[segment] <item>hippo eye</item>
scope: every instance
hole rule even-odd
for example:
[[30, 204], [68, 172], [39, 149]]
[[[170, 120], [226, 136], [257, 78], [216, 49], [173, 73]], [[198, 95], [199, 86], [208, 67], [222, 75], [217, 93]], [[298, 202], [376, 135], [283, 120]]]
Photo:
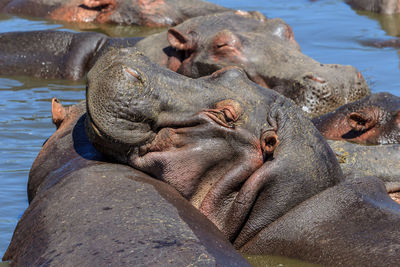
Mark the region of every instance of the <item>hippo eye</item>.
[[234, 123], [238, 120], [242, 113], [242, 110], [240, 105], [237, 101], [231, 100], [224, 100], [217, 103], [215, 104], [216, 108], [215, 109], [211, 109], [205, 110], [205, 111], [208, 116], [219, 124], [226, 127], [233, 128], [235, 127]]

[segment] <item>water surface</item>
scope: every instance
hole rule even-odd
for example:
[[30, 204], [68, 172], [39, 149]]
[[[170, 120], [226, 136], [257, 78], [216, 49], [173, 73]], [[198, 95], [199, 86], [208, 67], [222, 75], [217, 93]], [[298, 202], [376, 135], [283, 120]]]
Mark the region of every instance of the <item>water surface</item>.
[[[399, 54], [396, 49], [364, 47], [359, 41], [372, 38], [385, 39], [399, 35], [398, 27], [400, 19], [395, 16], [379, 16], [368, 13], [356, 12], [341, 1], [327, 0], [322, 1], [288, 0], [284, 1], [278, 0], [261, 1], [251, 0], [242, 1], [222, 0], [210, 1], [232, 8], [246, 10], [258, 10], [270, 17], [280, 17], [292, 26], [297, 40], [305, 54], [323, 63], [332, 63], [353, 65], [360, 70], [368, 82], [373, 92], [387, 91], [400, 96]], [[59, 98], [64, 105], [70, 105], [84, 99], [84, 81], [72, 82], [52, 80], [45, 81], [20, 77], [0, 77], [0, 187], [2, 191], [0, 198], [0, 256], [5, 252], [17, 222], [28, 205], [26, 191], [29, 169], [43, 143], [54, 131], [55, 127], [51, 124], [50, 101], [53, 96]], [[38, 30], [50, 29], [54, 30], [85, 31], [93, 30], [115, 36], [139, 36], [159, 31], [162, 29], [145, 29], [136, 27], [106, 26], [99, 28], [94, 25], [68, 25], [44, 20], [21, 18], [0, 14], [0, 32]]]

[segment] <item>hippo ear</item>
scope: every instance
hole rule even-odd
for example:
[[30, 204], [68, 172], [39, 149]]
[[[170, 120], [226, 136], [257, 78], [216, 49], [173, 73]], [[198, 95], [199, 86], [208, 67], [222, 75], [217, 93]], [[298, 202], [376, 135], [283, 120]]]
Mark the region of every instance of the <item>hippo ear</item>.
[[367, 111], [363, 112], [353, 112], [348, 115], [348, 120], [349, 124], [353, 130], [358, 131], [362, 131], [367, 130], [373, 127], [377, 124], [378, 120], [377, 116], [375, 116], [375, 113], [370, 111]]
[[51, 110], [52, 114], [52, 120], [55, 125], [56, 125], [57, 129], [58, 129], [64, 120], [66, 116], [67, 113], [66, 110], [58, 100], [57, 98], [52, 98]]
[[195, 48], [195, 41], [193, 35], [189, 34], [184, 34], [178, 30], [173, 28], [172, 28], [168, 30], [167, 35], [167, 39], [171, 46], [179, 50], [194, 50]]

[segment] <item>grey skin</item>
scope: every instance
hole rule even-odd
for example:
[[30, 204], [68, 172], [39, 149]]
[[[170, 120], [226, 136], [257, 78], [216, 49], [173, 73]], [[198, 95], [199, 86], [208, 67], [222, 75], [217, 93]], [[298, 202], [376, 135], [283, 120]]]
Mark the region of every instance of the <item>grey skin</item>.
[[297, 258], [326, 265], [358, 265], [367, 263], [371, 265], [387, 264], [397, 264], [400, 259], [400, 206], [389, 198], [382, 181], [374, 177], [348, 178], [345, 182], [338, 164], [326, 142], [292, 102], [271, 90], [267, 90], [248, 80], [244, 72], [236, 68], [221, 69], [212, 75], [194, 80], [159, 67], [132, 49], [123, 49], [110, 52], [98, 60], [88, 75], [87, 103], [88, 113], [86, 124], [89, 139], [100, 152], [108, 158], [129, 165], [171, 185], [204, 214], [220, 229], [239, 251], [250, 254], [275, 254]]
[[158, 66], [133, 48], [110, 51], [98, 60], [88, 75], [87, 105], [88, 111], [87, 129], [90, 140], [98, 150], [109, 158], [129, 165], [173, 186], [216, 225], [238, 249], [269, 224], [306, 199], [341, 181], [343, 177], [335, 156], [323, 138], [312, 124], [292, 102], [274, 91], [266, 89], [248, 80], [244, 72], [237, 68], [223, 69], [210, 76], [195, 80]]
[[30, 204], [20, 220], [17, 226], [10, 244], [2, 260], [12, 261], [10, 266], [174, 266], [250, 266], [209, 220], [190, 204], [172, 187], [128, 166], [106, 162], [102, 156], [89, 142], [84, 129], [85, 113], [85, 103], [65, 108], [54, 99], [52, 109], [53, 121], [59, 128], [46, 142], [32, 166], [29, 178], [28, 191]]
[[[99, 60], [89, 74], [87, 96], [90, 115], [82, 116], [85, 108], [78, 106], [66, 110], [53, 100], [53, 121], [59, 128], [43, 147], [31, 169], [28, 190], [32, 202], [20, 221], [4, 260], [11, 259], [17, 265], [110, 265], [155, 264], [188, 265], [190, 260], [194, 261], [193, 265], [232, 264], [236, 261], [240, 267], [246, 264], [223, 241], [215, 228], [188, 205], [187, 199], [217, 225], [241, 252], [252, 254], [275, 254], [303, 259], [326, 265], [376, 266], [397, 264], [399, 260], [399, 236], [400, 206], [389, 199], [381, 181], [370, 177], [344, 181], [334, 155], [318, 132], [290, 101], [272, 91], [265, 91], [247, 79], [242, 71], [234, 68], [222, 70], [209, 77], [193, 80], [160, 68], [132, 49], [111, 51]], [[91, 145], [84, 131], [84, 126], [89, 134], [89, 139], [109, 157], [127, 162], [136, 168], [108, 162]], [[167, 185], [156, 180], [162, 180], [173, 185], [186, 199], [181, 197]], [[231, 234], [238, 224], [239, 234]], [[256, 229], [256, 236], [249, 228]], [[117, 141], [114, 134], [122, 138]], [[146, 168], [147, 175], [140, 170]]]
[[115, 46], [119, 47], [134, 46], [141, 38], [109, 38], [104, 34], [88, 32], [86, 33], [78, 33], [55, 31], [32, 31], [28, 32], [12, 32], [0, 34], [0, 66], [0, 75], [24, 75], [31, 76], [43, 79], [59, 79], [78, 80], [84, 77], [104, 48], [110, 49]]
[[280, 23], [268, 30], [270, 22], [264, 22], [227, 12], [189, 20], [168, 30], [166, 39], [164, 33], [153, 35], [137, 43], [136, 47], [147, 55], [152, 61], [158, 62], [162, 59], [161, 65], [165, 66], [186, 76], [195, 78], [211, 74], [212, 72], [227, 66], [238, 66], [242, 68], [250, 79], [265, 87], [271, 88], [290, 98], [312, 117], [329, 112], [344, 104], [355, 101], [369, 94], [370, 90], [361, 74], [353, 67], [334, 64], [322, 64], [308, 57], [295, 48], [294, 36], [290, 26]]
[[330, 113], [321, 116], [312, 120], [317, 129], [323, 134], [325, 138], [333, 140], [342, 140], [371, 145], [384, 144], [400, 144], [400, 98], [389, 93], [382, 92], [368, 96], [355, 102], [347, 104]]
[[[0, 64], [0, 74], [16, 74], [33, 75], [45, 78], [59, 78], [80, 79], [101, 55], [111, 47], [125, 47], [134, 45], [153, 61], [174, 71], [194, 78], [208, 75], [217, 70], [229, 66], [237, 66], [243, 69], [249, 78], [263, 86], [271, 88], [294, 100], [297, 104], [312, 117], [329, 112], [344, 104], [354, 101], [370, 93], [369, 89], [363, 77], [354, 67], [331, 64], [321, 64], [301, 53], [290, 26], [279, 19], [267, 19], [260, 14], [244, 12], [227, 12], [218, 14], [191, 19], [162, 33], [153, 35], [138, 42], [138, 39], [118, 39], [117, 46], [113, 40], [99, 34], [85, 35], [77, 34], [72, 37], [67, 34], [53, 33], [42, 39], [38, 38], [42, 33], [24, 33], [25, 37], [32, 42], [32, 46], [21, 46], [18, 33], [0, 34], [0, 60], [5, 57], [4, 64]], [[65, 68], [63, 62], [68, 59], [71, 63], [76, 63], [75, 67]], [[48, 47], [55, 41], [60, 44], [52, 50]], [[35, 67], [25, 71], [33, 60]], [[31, 55], [37, 55], [37, 51], [44, 52], [33, 59]], [[48, 58], [46, 62], [38, 60], [41, 57]], [[68, 47], [76, 48], [69, 52]]]
[[399, 13], [400, 11], [400, 2], [397, 0], [346, 0], [345, 2], [350, 5], [353, 9], [374, 12], [384, 14], [390, 14]]
[[387, 192], [391, 193], [400, 191], [400, 144], [393, 144], [381, 146], [362, 145], [344, 141], [335, 141], [329, 140], [328, 143], [335, 153], [337, 157], [345, 177], [353, 175], [358, 175], [359, 177], [368, 176], [374, 176], [382, 180], [385, 184]]
[[153, 27], [168, 26], [176, 25], [192, 17], [227, 11], [229, 9], [215, 4], [200, 0], [159, 0], [155, 1], [141, 0], [70, 0], [66, 1], [62, 0], [0, 0], [0, 12], [18, 15], [46, 18], [60, 21], [86, 23], [90, 22], [95, 23], [107, 23], [125, 25], [136, 25]]

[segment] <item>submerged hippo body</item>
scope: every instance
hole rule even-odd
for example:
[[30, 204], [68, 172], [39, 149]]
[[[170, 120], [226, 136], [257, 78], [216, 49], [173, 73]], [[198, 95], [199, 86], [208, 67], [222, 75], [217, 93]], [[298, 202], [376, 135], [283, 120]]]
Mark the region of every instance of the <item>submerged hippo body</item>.
[[400, 11], [400, 2], [397, 0], [346, 0], [345, 2], [350, 5], [353, 9], [374, 12], [384, 14], [390, 14], [399, 13]]
[[317, 128], [327, 139], [336, 140], [343, 140], [365, 144], [400, 144], [400, 98], [389, 93], [378, 93], [373, 94], [353, 103], [350, 103], [339, 108], [335, 111], [313, 119], [313, 122]]
[[[277, 254], [329, 265], [342, 264], [357, 265], [361, 262], [376, 265], [381, 263], [394, 264], [400, 260], [400, 206], [390, 199], [382, 182], [374, 177], [353, 178], [344, 182], [340, 168], [323, 138], [295, 106], [290, 101], [271, 90], [267, 90], [248, 80], [244, 72], [236, 68], [223, 69], [210, 76], [194, 80], [160, 68], [131, 48], [109, 52], [97, 62], [88, 75], [87, 105], [88, 111], [86, 125], [89, 138], [96, 148], [108, 158], [127, 164], [171, 185], [204, 214], [219, 228], [238, 250], [250, 254]], [[360, 231], [364, 231], [360, 238], [354, 238]], [[374, 221], [365, 215], [372, 214]], [[157, 68], [156, 75], [150, 75]], [[349, 214], [349, 220], [343, 220]]]
[[67, 1], [61, 0], [1, 0], [0, 7], [2, 7], [0, 12], [16, 15], [22, 15], [36, 17], [41, 17], [55, 20], [71, 22], [83, 22], [110, 23], [128, 25], [155, 26], [167, 26], [176, 25], [192, 17], [205, 15], [229, 10], [229, 9], [210, 3], [200, 0], [158, 0], [154, 1], [144, 0], [71, 0]]
[[146, 174], [130, 167], [114, 163], [107, 163], [101, 155], [89, 142], [84, 129], [85, 113], [85, 102], [65, 110], [58, 102], [53, 102], [53, 121], [60, 128], [47, 140], [32, 167], [29, 179], [28, 192], [30, 204], [19, 222], [3, 260], [10, 260], [12, 266], [145, 266], [153, 265], [161, 266], [249, 266], [247, 262], [238, 254], [213, 224], [192, 206], [171, 187], [150, 177]]
[[[164, 32], [150, 36], [142, 40], [128, 38], [125, 43], [123, 38], [117, 40], [118, 46], [114, 42], [115, 38], [111, 38], [95, 33], [90, 38], [90, 33], [78, 34], [74, 37], [76, 50], [68, 50], [70, 42], [60, 42], [56, 52], [47, 47], [52, 43], [53, 39], [57, 40], [61, 37], [49, 37], [39, 40], [35, 35], [40, 33], [26, 33], [24, 38], [29, 38], [39, 46], [43, 43], [43, 47], [36, 50], [47, 50], [42, 56], [49, 59], [48, 65], [53, 64], [54, 71], [47, 71], [46, 75], [55, 77], [79, 79], [110, 46], [124, 47], [135, 46], [153, 61], [172, 70], [193, 78], [209, 75], [215, 71], [228, 66], [237, 66], [243, 69], [249, 78], [262, 86], [271, 88], [292, 99], [305, 111], [312, 116], [323, 114], [333, 110], [346, 103], [354, 101], [370, 93], [369, 89], [362, 75], [354, 67], [331, 64], [321, 64], [301, 53], [290, 26], [279, 19], [267, 19], [260, 13], [238, 12], [228, 12], [191, 19]], [[36, 47], [28, 48], [17, 41], [18, 33], [0, 34], [0, 59], [5, 58], [5, 64], [0, 64], [0, 74], [10, 74], [13, 69], [14, 74], [35, 75], [41, 77], [47, 63], [42, 66], [39, 60], [36, 68], [23, 72], [30, 63], [36, 60], [31, 54], [35, 55]], [[62, 65], [65, 58], [74, 60], [77, 69], [82, 70], [77, 76], [71, 67], [67, 69]], [[67, 73], [58, 73], [59, 69], [67, 71]], [[36, 69], [41, 70], [40, 75], [36, 75]], [[78, 50], [81, 42], [84, 49]], [[63, 35], [59, 33], [51, 33], [55, 35]], [[17, 53], [18, 49], [21, 53], [24, 57]], [[93, 38], [92, 44], [88, 39]]]

